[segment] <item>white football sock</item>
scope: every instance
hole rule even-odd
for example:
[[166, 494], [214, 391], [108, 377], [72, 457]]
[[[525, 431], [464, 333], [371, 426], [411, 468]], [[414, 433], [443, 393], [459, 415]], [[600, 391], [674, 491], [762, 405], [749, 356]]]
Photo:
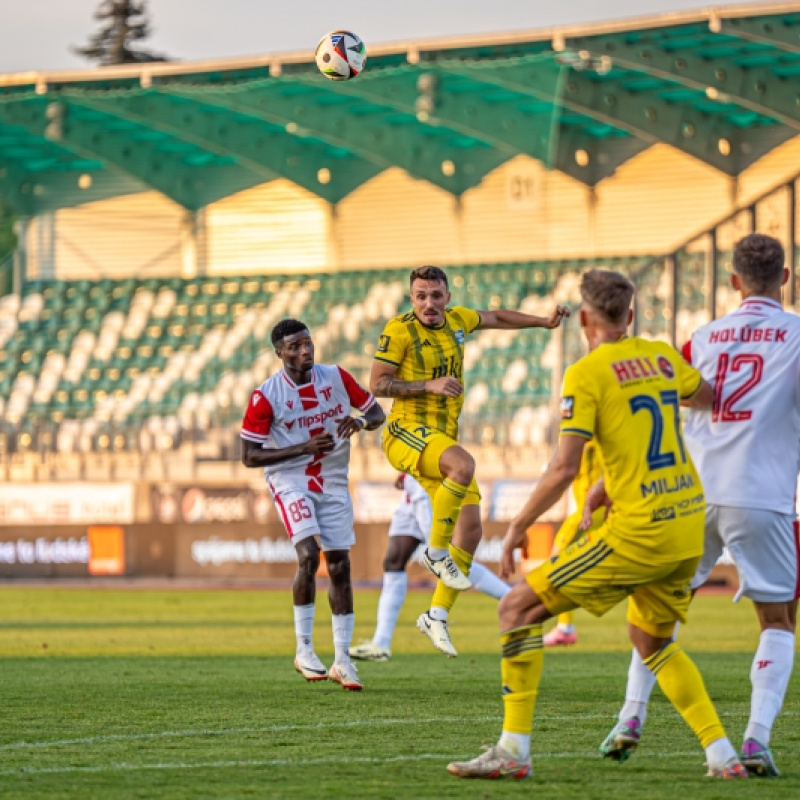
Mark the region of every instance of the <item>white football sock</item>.
[[638, 651], [633, 648], [628, 674], [628, 679], [624, 704], [619, 714], [619, 719], [624, 721], [633, 717], [638, 717], [641, 724], [645, 722], [647, 714], [647, 705], [652, 691], [657, 681], [656, 676], [645, 666]]
[[436, 548], [428, 545], [427, 550], [427, 554], [430, 559], [435, 561], [443, 558], [449, 554], [449, 551], [446, 549]]
[[376, 629], [373, 638], [373, 642], [383, 649], [390, 649], [393, 636], [397, 621], [406, 596], [408, 579], [405, 571], [384, 572], [383, 585], [378, 605]]
[[448, 610], [441, 607], [430, 606], [432, 607], [429, 610], [429, 615], [431, 619], [444, 622], [447, 622], [449, 614]]
[[350, 659], [348, 651], [351, 643], [354, 625], [354, 614], [350, 613], [343, 615], [332, 615], [332, 621], [333, 637], [335, 652], [334, 663], [339, 664], [349, 663]]
[[479, 591], [499, 600], [509, 592], [511, 588], [510, 585], [498, 577], [495, 573], [479, 562], [473, 562], [469, 574], [469, 578], [472, 583], [473, 587]]
[[530, 751], [530, 735], [508, 732], [503, 730], [498, 744], [518, 758], [523, 759], [528, 758]]
[[294, 614], [294, 623], [297, 642], [297, 653], [313, 651], [313, 645], [312, 641], [315, 611], [315, 604], [310, 604], [301, 606], [293, 606]]
[[764, 746], [768, 746], [772, 727], [781, 708], [792, 671], [795, 647], [795, 636], [791, 632], [775, 629], [765, 629], [761, 634], [758, 648], [755, 655], [750, 674], [752, 687], [750, 717], [744, 736], [745, 740], [751, 738], [755, 739]]
[[726, 765], [733, 761], [738, 761], [738, 755], [727, 737], [724, 737], [709, 744], [705, 749], [706, 761], [710, 768], [720, 769]]

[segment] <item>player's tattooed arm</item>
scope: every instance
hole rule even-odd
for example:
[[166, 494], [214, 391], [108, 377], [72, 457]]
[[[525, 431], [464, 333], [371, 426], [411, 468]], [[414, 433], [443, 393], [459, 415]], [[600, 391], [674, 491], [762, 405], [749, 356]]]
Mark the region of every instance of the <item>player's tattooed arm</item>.
[[373, 394], [382, 397], [396, 397], [420, 395], [426, 393], [426, 381], [404, 381], [399, 379], [392, 375], [382, 375], [375, 381]]
[[376, 361], [373, 364], [370, 380], [370, 391], [377, 397], [405, 397], [429, 394], [443, 395], [449, 397], [458, 397], [463, 391], [463, 386], [455, 377], [447, 376], [427, 380], [405, 381], [396, 377], [397, 366]]

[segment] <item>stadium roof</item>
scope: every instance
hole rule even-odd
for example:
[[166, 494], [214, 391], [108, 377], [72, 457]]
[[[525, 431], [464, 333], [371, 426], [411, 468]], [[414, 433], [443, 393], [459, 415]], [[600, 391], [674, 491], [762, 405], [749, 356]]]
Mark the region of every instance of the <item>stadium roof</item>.
[[281, 176], [334, 203], [383, 170], [395, 165], [456, 195], [478, 184], [489, 171], [518, 154], [527, 154], [591, 186], [609, 176], [621, 164], [655, 142], [666, 143], [734, 177], [775, 146], [800, 133], [800, 3], [736, 6], [584, 27], [550, 29], [522, 34], [369, 47], [368, 69], [354, 81], [329, 82], [315, 70], [312, 52], [191, 63], [143, 64], [65, 72], [36, 72], [0, 76], [0, 195], [23, 215], [151, 188], [192, 210], [249, 187]]

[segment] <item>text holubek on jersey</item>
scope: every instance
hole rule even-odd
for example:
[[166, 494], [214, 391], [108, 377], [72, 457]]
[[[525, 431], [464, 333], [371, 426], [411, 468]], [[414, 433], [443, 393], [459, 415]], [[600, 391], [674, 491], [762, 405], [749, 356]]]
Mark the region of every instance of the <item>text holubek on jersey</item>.
[[767, 342], [786, 343], [787, 329], [765, 328], [753, 328], [745, 326], [740, 329], [734, 328], [724, 328], [720, 330], [712, 331], [709, 336], [709, 343], [742, 342]]

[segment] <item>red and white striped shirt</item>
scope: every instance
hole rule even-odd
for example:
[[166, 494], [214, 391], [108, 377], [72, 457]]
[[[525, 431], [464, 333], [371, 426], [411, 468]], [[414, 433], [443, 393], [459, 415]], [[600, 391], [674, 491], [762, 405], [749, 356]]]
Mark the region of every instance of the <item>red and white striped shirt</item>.
[[745, 299], [739, 309], [700, 328], [683, 349], [683, 354], [715, 388], [716, 400], [712, 410], [691, 410], [684, 429], [687, 444], [700, 476], [708, 504], [759, 509], [791, 514], [795, 511], [794, 499], [800, 467], [800, 317], [783, 310], [778, 302], [760, 296]]
[[303, 455], [264, 468], [265, 476], [273, 495], [287, 489], [301, 489], [319, 493], [339, 493], [347, 491], [350, 441], [336, 437], [336, 420], [349, 414], [352, 406], [365, 413], [376, 401], [348, 372], [337, 366], [316, 364], [312, 369], [311, 382], [297, 386], [283, 369], [268, 379], [252, 393], [242, 424], [241, 437], [269, 448], [279, 449], [303, 443], [316, 435], [327, 432], [334, 436], [336, 444], [331, 452], [314, 456]]

